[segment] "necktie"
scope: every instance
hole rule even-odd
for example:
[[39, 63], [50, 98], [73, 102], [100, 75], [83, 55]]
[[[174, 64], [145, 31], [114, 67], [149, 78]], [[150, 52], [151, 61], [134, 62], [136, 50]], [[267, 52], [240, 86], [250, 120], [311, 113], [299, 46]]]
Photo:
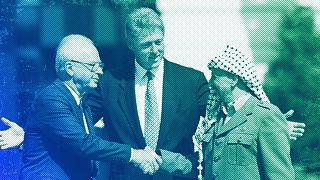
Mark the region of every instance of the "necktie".
[[149, 71], [147, 71], [146, 76], [148, 77], [146, 94], [145, 95], [145, 129], [144, 129], [146, 144], [151, 148], [155, 150], [157, 145], [158, 138], [160, 126], [160, 116], [157, 103], [156, 94], [154, 83], [154, 75]]

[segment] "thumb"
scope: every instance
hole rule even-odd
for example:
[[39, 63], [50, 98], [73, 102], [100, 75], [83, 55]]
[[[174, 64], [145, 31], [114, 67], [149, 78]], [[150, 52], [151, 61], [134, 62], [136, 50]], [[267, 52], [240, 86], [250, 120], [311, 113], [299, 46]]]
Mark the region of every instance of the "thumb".
[[10, 127], [12, 127], [16, 125], [16, 123], [12, 122], [4, 117], [1, 118], [1, 119], [3, 123]]
[[292, 116], [294, 112], [294, 110], [289, 110], [288, 112], [284, 114], [285, 118], [287, 119], [291, 117], [292, 117]]

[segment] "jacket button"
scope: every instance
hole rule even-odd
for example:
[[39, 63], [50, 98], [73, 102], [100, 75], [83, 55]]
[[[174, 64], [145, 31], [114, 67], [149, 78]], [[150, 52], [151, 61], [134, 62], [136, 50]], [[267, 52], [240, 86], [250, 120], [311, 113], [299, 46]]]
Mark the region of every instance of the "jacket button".
[[220, 156], [215, 156], [213, 160], [215, 161], [213, 162], [216, 162], [220, 160]]

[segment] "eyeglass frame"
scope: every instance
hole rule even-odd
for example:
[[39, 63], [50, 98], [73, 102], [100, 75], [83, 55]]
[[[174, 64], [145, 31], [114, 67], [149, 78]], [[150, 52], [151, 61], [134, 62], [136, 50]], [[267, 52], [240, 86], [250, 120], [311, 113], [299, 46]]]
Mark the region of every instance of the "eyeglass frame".
[[[74, 60], [69, 60], [67, 61], [79, 63], [83, 65], [90, 71], [93, 72], [95, 72], [99, 69], [97, 68], [101, 68], [102, 71], [104, 67], [104, 63], [103, 62], [89, 63], [82, 62]], [[87, 66], [85, 65], [88, 65], [92, 67], [90, 68]]]

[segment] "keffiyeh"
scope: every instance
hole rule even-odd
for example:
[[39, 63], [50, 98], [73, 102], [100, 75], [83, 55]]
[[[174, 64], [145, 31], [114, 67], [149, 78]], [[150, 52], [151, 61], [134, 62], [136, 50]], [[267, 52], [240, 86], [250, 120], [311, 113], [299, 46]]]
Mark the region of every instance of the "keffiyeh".
[[245, 83], [247, 87], [251, 89], [258, 99], [266, 102], [270, 102], [264, 91], [262, 87], [262, 84], [257, 75], [257, 72], [255, 67], [252, 61], [243, 54], [237, 49], [228, 45], [226, 50], [220, 56], [216, 57], [209, 62], [208, 67], [211, 71], [214, 68], [220, 69], [236, 75], [240, 77]]

